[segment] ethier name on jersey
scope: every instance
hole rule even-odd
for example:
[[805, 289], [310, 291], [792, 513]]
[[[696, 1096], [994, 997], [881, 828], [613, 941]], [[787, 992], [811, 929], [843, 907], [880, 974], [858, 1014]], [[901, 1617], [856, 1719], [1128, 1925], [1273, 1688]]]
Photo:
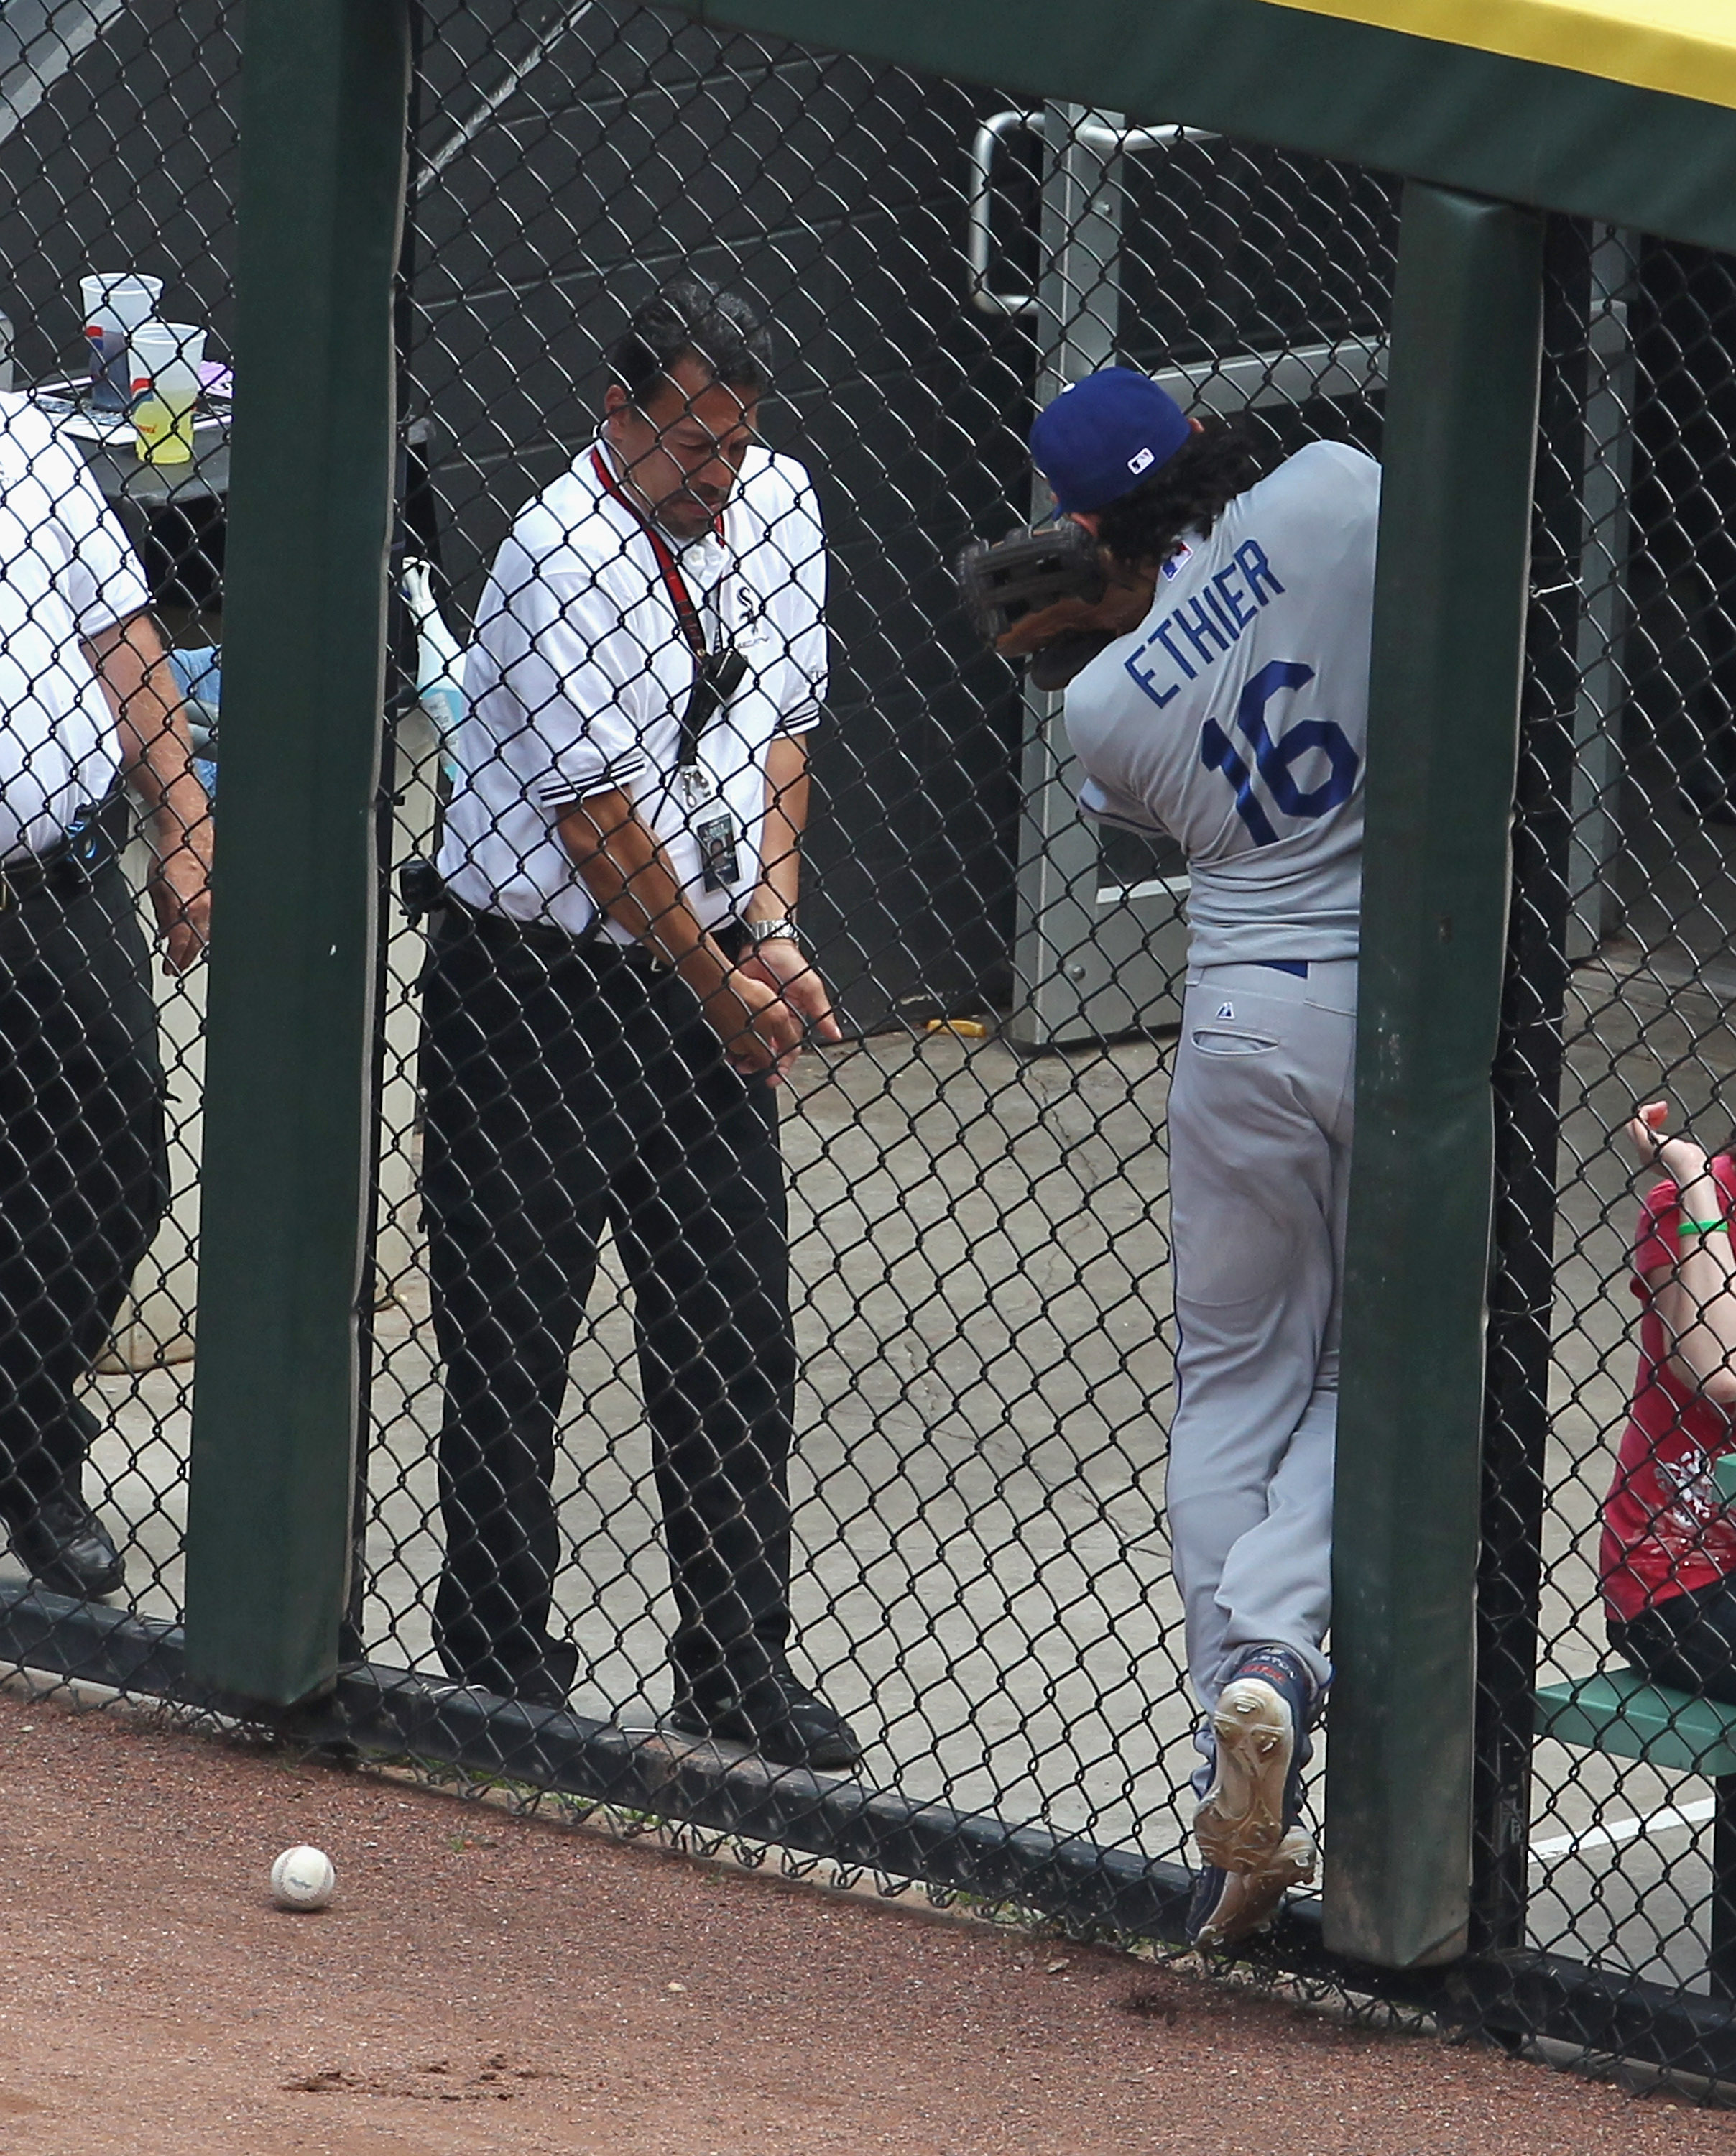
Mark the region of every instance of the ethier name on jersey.
[[1340, 960], [1357, 954], [1363, 778], [1379, 465], [1342, 444], [1314, 444], [1229, 504], [1208, 536], [1193, 533], [1165, 567], [1150, 614], [1134, 634], [1108, 647], [1068, 687], [1065, 711], [1069, 738], [1088, 777], [1079, 798], [1088, 814], [1139, 830], [1172, 834], [1187, 855], [1192, 963]]
[[1248, 539], [1239, 546], [1229, 567], [1217, 572], [1193, 598], [1160, 620], [1124, 663], [1129, 675], [1160, 707], [1169, 703], [1237, 642], [1273, 596], [1283, 592], [1258, 542]]

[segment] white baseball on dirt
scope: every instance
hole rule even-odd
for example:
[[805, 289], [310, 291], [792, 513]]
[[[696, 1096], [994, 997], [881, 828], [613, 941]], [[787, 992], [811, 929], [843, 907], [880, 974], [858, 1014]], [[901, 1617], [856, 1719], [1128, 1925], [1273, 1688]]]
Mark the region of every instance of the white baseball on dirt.
[[331, 1900], [335, 1883], [335, 1871], [328, 1856], [315, 1846], [302, 1845], [284, 1850], [271, 1866], [270, 1884], [274, 1902], [281, 1909], [305, 1912], [323, 1909]]

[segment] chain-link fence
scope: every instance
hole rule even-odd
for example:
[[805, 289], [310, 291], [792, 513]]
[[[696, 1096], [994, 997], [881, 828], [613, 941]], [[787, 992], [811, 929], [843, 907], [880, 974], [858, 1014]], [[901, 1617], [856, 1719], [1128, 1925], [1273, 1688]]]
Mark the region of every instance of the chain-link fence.
[[[949, 564], [967, 541], [1042, 508], [1024, 438], [1037, 407], [1063, 383], [1116, 359], [1156, 372], [1190, 409], [1243, 417], [1267, 464], [1320, 436], [1379, 451], [1396, 190], [1377, 174], [729, 35], [634, 6], [439, 0], [422, 12], [401, 308], [402, 511], [382, 796], [383, 943], [366, 1389], [351, 1660], [328, 1727], [422, 1763], [564, 1790], [1131, 1936], [1179, 1938], [1187, 1862], [1193, 1714], [1162, 1501], [1175, 1398], [1165, 1109], [1185, 966], [1179, 854], [1124, 833], [1100, 838], [1078, 817], [1058, 701], [1027, 691], [962, 619]], [[1600, 1512], [1629, 1418], [1640, 1306], [1630, 1291], [1638, 1207], [1619, 1132], [1639, 1101], [1668, 1095], [1674, 1123], [1720, 1145], [1736, 651], [1725, 560], [1731, 272], [1722, 259], [1558, 219], [1553, 223], [1511, 961], [1498, 1071], [1498, 1250], [1490, 1317], [1473, 1958], [1457, 1976], [1382, 1977], [1324, 1963], [1308, 1906], [1274, 1935], [1273, 1961], [1512, 2033], [1544, 2033], [1729, 2072], [1723, 1723], [1704, 1700], [1612, 1707], [1585, 1689], [1621, 1666], [1605, 1646]], [[812, 760], [799, 919], [843, 1037], [804, 1055], [781, 1100], [782, 1223], [769, 1122], [689, 1198], [694, 1099], [716, 1123], [718, 1069], [699, 1069], [626, 957], [591, 957], [587, 1010], [554, 946], [533, 849], [509, 848], [480, 882], [462, 842], [466, 797], [520, 764], [485, 697], [527, 662], [503, 637], [537, 614], [582, 608], [569, 563], [574, 488], [587, 516], [616, 513], [591, 454], [606, 409], [607, 354], [653, 292], [697, 275], [739, 294], [773, 326], [776, 381], [760, 412], [755, 547], [726, 531], [744, 595], [713, 600], [699, 530], [691, 573], [701, 638], [769, 621], [799, 672], [720, 791], [799, 743]], [[84, 362], [79, 278], [125, 268], [164, 278], [161, 311], [209, 326], [207, 366], [221, 362], [235, 56], [222, 10], [7, 9], [8, 136], [2, 218], [19, 384], [87, 459], [137, 545], [202, 727], [219, 676], [226, 433], [223, 382], [209, 383], [190, 466], [140, 464], [121, 420], [57, 386]], [[171, 1205], [82, 1399], [95, 1430], [84, 1492], [123, 1547], [128, 1583], [105, 1615], [38, 1568], [4, 1581], [7, 1652], [141, 1690], [175, 1691], [198, 1122], [198, 973], [160, 983]], [[719, 1665], [743, 1694], [782, 1666], [833, 1708], [863, 1749], [859, 1765], [810, 1747], [817, 1775], [732, 1740]], [[619, 777], [568, 742], [563, 811]], [[605, 1142], [573, 1103], [651, 1096]], [[525, 511], [556, 504], [548, 545], [527, 548]]]
[[[160, 906], [166, 854], [188, 839], [207, 850], [206, 790], [214, 783], [229, 400], [228, 352], [237, 43], [222, 8], [132, 10], [87, 1], [8, 8], [0, 28], [0, 258], [7, 336], [6, 716], [0, 722], [5, 1167], [3, 1257], [4, 1520], [13, 1545], [3, 1585], [14, 1637], [48, 1651], [68, 1609], [54, 1594], [97, 1589], [146, 1624], [108, 1626], [120, 1673], [156, 1675], [152, 1643], [178, 1617], [195, 1298], [205, 978]], [[147, 280], [136, 316], [197, 326], [183, 356], [206, 370], [198, 408], [157, 462], [137, 453], [121, 272]], [[80, 729], [93, 712], [92, 659], [138, 738], [122, 785], [114, 759]], [[159, 633], [191, 724], [193, 778], [149, 673]], [[114, 623], [148, 597], [152, 613], [115, 639]], [[105, 381], [93, 378], [91, 332], [104, 332]], [[179, 772], [164, 810], [151, 805], [172, 767]]]
[[[773, 325], [779, 362], [761, 432], [811, 475], [827, 536], [831, 668], [813, 761], [800, 917], [848, 1036], [799, 1065], [781, 1120], [798, 1364], [791, 1456], [793, 1661], [866, 1744], [865, 1786], [1066, 1845], [1091, 1900], [1093, 1866], [1182, 1861], [1191, 1729], [1162, 1522], [1163, 1430], [1173, 1392], [1163, 1106], [1184, 955], [1177, 857], [1127, 835], [1100, 842], [1078, 822], [1057, 711], [974, 643], [949, 570], [961, 546], [1030, 510], [1026, 433], [1038, 398], [1117, 355], [1161, 370], [1186, 403], [1247, 417], [1268, 459], [1323, 434], [1375, 445], [1395, 223], [1391, 188], [1369, 176], [1060, 106], [1034, 111], [895, 71], [696, 33], [640, 10], [566, 18], [464, 8], [429, 14], [412, 236], [406, 413], [429, 442], [424, 511], [449, 626], [498, 659], [504, 593], [486, 575], [515, 520], [542, 487], [564, 533], [583, 518], [565, 473], [588, 489], [611, 346], [634, 309], [673, 275], [699, 274], [740, 294]], [[493, 1466], [456, 1460], [486, 1410], [454, 1398], [451, 1356], [535, 1269], [554, 1234], [540, 1186], [585, 1139], [525, 1106], [526, 1066], [510, 1082], [537, 1155], [463, 1235], [448, 1266], [473, 1277], [504, 1251], [511, 1274], [473, 1306], [426, 1264], [416, 1219], [420, 927], [402, 924], [391, 950], [379, 1312], [361, 1639], [373, 1661], [458, 1677], [510, 1650], [460, 1645], [442, 1556], [484, 1510], [525, 1510], [500, 1451], [521, 1441], [555, 1487], [559, 1537], [533, 1571], [534, 1632], [578, 1650], [573, 1707], [610, 1728], [664, 1728], [683, 1688], [682, 1509], [690, 1503], [633, 1315], [659, 1287], [643, 1223], [621, 1209], [567, 1371], [569, 1255], [476, 1387], [498, 1399], [545, 1359], [566, 1379], [551, 1434], [497, 1414]], [[466, 906], [531, 912], [524, 854], [482, 865], [473, 812], [510, 740], [438, 744], [420, 708], [400, 728], [398, 855], [428, 855], [443, 793], [466, 836], [440, 855]], [[474, 1033], [460, 1050], [437, 1045], [429, 1134], [479, 1183], [474, 1152], [510, 1045]], [[528, 620], [578, 603], [557, 544], [534, 562], [515, 541], [504, 603]], [[577, 1014], [537, 1040], [569, 1084]], [[550, 725], [540, 677], [515, 723]], [[630, 633], [636, 671], [668, 614]], [[494, 965], [462, 984], [473, 1008]]]
[[[1727, 1677], [1672, 1662], [1623, 1627], [1647, 1611], [1698, 1612], [1725, 1528], [1714, 1458], [1728, 1442], [1723, 1417], [1681, 1369], [1655, 1373], [1667, 1348], [1633, 1291], [1663, 1288], [1657, 1235], [1636, 1247], [1643, 1179], [1624, 1127], [1641, 1102], [1666, 1099], [1668, 1127], [1726, 1146], [1718, 1104], [1729, 1062], [1726, 943], [1729, 916], [1728, 577], [1718, 560], [1729, 482], [1723, 429], [1731, 282], [1726, 261], [1622, 235], [1562, 227], [1554, 235], [1508, 977], [1498, 1085], [1500, 1151], [1481, 1585], [1481, 1913], [1489, 1945], [1532, 1944], [1600, 1972], [1729, 1997], [1728, 1822], [1723, 1817]], [[1544, 1741], [1532, 1754], [1534, 1671], [1544, 1684]]]

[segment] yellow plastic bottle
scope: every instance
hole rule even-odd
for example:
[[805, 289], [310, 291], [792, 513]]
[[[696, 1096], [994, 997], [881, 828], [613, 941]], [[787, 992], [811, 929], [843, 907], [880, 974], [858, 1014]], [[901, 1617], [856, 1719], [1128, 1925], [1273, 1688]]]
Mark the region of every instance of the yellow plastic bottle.
[[148, 377], [133, 383], [134, 399], [131, 414], [136, 436], [136, 451], [141, 461], [161, 465], [191, 461], [193, 454], [193, 419], [197, 393], [196, 377], [187, 369], [187, 382], [184, 392], [171, 375], [154, 384]]

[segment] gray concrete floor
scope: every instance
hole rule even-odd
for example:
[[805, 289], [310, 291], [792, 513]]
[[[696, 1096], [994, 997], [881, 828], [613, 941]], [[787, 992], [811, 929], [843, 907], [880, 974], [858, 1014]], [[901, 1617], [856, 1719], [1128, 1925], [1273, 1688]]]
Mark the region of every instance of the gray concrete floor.
[[[1175, 1859], [1183, 1855], [1189, 1722], [1161, 1499], [1172, 1378], [1164, 1133], [1167, 1046], [1147, 1041], [1024, 1060], [999, 1040], [883, 1035], [808, 1060], [786, 1113], [802, 1351], [796, 1599], [801, 1657], [873, 1742], [868, 1772], [878, 1784]], [[1605, 1659], [1595, 1584], [1595, 1523], [1631, 1378], [1633, 1307], [1625, 1273], [1633, 1180], [1610, 1140], [1638, 1099], [1664, 1091], [1708, 1127], [1736, 1060], [1713, 924], [1736, 918], [1724, 834], [1670, 833], [1659, 819], [1658, 871], [1626, 865], [1629, 927], [1575, 978], [1565, 1112], [1544, 1636], [1546, 1675], [1588, 1673]], [[559, 1602], [585, 1660], [580, 1707], [643, 1722], [661, 1704], [667, 1602], [621, 1281], [607, 1264], [574, 1366], [560, 1472], [567, 1557]], [[1534, 1938], [1557, 1953], [1693, 1984], [1703, 1964], [1706, 1831], [1671, 1825], [1611, 1842], [1612, 1826], [1705, 1800], [1706, 1784], [1544, 1744], [1538, 1749], [1534, 1842], [1593, 1838], [1534, 1865]], [[427, 1604], [438, 1559], [429, 1444], [439, 1408], [422, 1278], [412, 1252], [381, 1317], [371, 1471], [367, 1638], [379, 1661], [430, 1668]], [[95, 1457], [110, 1517], [129, 1528], [136, 1607], [176, 1614], [190, 1365], [100, 1378], [109, 1430]], [[1691, 920], [1671, 880], [1694, 848]]]
[[[1161, 1052], [1148, 1045], [1022, 1063], [1001, 1044], [886, 1035], [810, 1062], [786, 1116], [801, 1350], [796, 1605], [801, 1654], [833, 1698], [873, 1737], [876, 1774], [915, 1794], [1051, 1821], [1111, 1841], [1180, 1844], [1165, 1746], [1185, 1739], [1175, 1604], [1160, 1533], [1161, 1457], [1169, 1401]], [[594, 1301], [595, 1327], [576, 1356], [561, 1479], [570, 1560], [560, 1603], [590, 1671], [580, 1705], [636, 1717], [662, 1700], [665, 1602], [626, 1304], [612, 1267]], [[438, 1406], [419, 1281], [406, 1290], [376, 1389], [374, 1633], [399, 1658], [427, 1666], [426, 1584], [436, 1560], [428, 1440]]]

